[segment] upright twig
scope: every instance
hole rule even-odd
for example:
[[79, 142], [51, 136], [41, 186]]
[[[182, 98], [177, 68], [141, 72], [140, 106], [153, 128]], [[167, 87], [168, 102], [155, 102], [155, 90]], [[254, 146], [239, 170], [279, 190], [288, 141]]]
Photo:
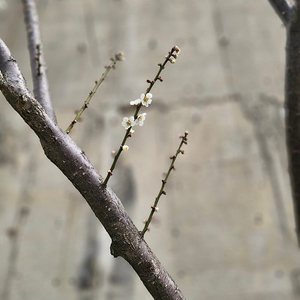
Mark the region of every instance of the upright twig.
[[165, 189], [164, 191], [165, 186], [167, 183], [169, 176], [171, 172], [175, 168], [174, 164], [179, 153], [180, 153], [184, 154], [184, 150], [181, 149], [183, 145], [183, 144], [187, 144], [187, 140], [188, 132], [187, 130], [184, 134], [180, 136], [181, 141], [175, 154], [171, 156], [170, 155], [171, 162], [168, 171], [165, 176], [166, 177], [162, 180], [162, 184], [159, 192], [156, 198], [155, 199], [153, 206], [151, 206], [151, 211], [148, 218], [145, 222], [145, 224], [141, 234], [143, 238], [144, 236], [147, 231], [152, 220], [152, 218], [155, 212], [158, 211], [158, 206], [157, 206], [161, 196], [166, 194]]
[[[159, 69], [156, 75], [153, 80], [147, 80], [147, 83], [149, 83], [149, 87], [146, 90], [145, 94], [143, 94], [142, 98], [147, 99], [147, 101], [151, 99], [150, 98], [148, 99], [143, 97], [147, 97], [152, 89], [154, 85], [157, 81], [158, 79], [161, 83], [163, 80], [160, 75], [162, 71], [165, 67], [168, 62], [175, 63], [176, 58], [178, 57], [178, 52], [179, 54], [180, 50], [177, 46], [174, 46], [165, 58], [164, 62], [158, 64], [159, 68]], [[103, 183], [104, 186], [106, 186], [110, 178], [113, 174], [116, 164], [121, 154], [121, 153], [124, 149], [125, 144], [129, 136], [130, 137], [131, 136], [131, 132], [132, 126], [125, 126], [126, 130], [125, 134], [117, 153], [116, 154], [113, 160], [112, 164], [110, 168], [107, 172], [107, 175]], [[130, 118], [134, 119], [128, 124], [130, 124], [135, 121], [138, 117], [139, 112], [143, 104], [141, 101], [137, 104], [136, 108], [135, 113], [133, 117]], [[141, 100], [143, 99], [139, 99], [137, 100]], [[136, 101], [131, 101], [134, 102]], [[127, 119], [129, 118], [124, 118]]]
[[117, 54], [116, 54], [114, 58], [111, 59], [111, 64], [105, 67], [106, 69], [104, 73], [102, 74], [101, 78], [97, 81], [95, 81], [95, 85], [91, 92], [89, 92], [89, 94], [83, 105], [74, 118], [66, 130], [66, 132], [68, 135], [74, 126], [79, 120], [84, 111], [87, 109], [90, 102], [95, 93], [106, 77], [111, 69], [115, 68], [117, 61], [123, 61], [124, 59], [123, 55], [125, 55], [121, 52]]
[[46, 72], [45, 60], [44, 59], [42, 43], [40, 35], [39, 23], [38, 18], [36, 6], [34, 0], [22, 0], [23, 6], [24, 17], [26, 26], [27, 34], [27, 38], [30, 57], [31, 63], [31, 68], [33, 84], [34, 88], [33, 92], [35, 97], [45, 110], [49, 116], [55, 123], [57, 122], [55, 114], [53, 108], [50, 95], [49, 88], [48, 80]]

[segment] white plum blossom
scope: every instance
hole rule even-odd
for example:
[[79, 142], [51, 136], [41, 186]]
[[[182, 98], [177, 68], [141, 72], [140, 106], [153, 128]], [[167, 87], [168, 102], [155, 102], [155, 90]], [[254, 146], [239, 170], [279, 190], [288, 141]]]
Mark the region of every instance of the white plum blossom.
[[136, 100], [130, 101], [130, 105], [140, 105], [138, 104], [143, 103], [141, 104], [147, 107], [151, 104], [152, 100], [151, 97], [152, 99], [152, 95], [151, 93], [147, 93], [146, 96], [143, 92], [138, 100], [137, 98]]
[[124, 117], [122, 122], [122, 126], [126, 129], [127, 129], [136, 125], [136, 123], [134, 119], [134, 116], [130, 116], [128, 119], [128, 117]]
[[129, 150], [129, 146], [125, 145], [123, 145], [122, 148], [124, 151], [128, 151]]
[[147, 93], [146, 96], [143, 92], [140, 97], [142, 104], [143, 105], [147, 107], [151, 104], [152, 100], [152, 95], [151, 93]]
[[136, 124], [140, 126], [143, 126], [146, 116], [146, 113], [143, 113], [139, 115], [136, 120]]
[[135, 99], [137, 100], [130, 101], [130, 105], [139, 105], [141, 103], [141, 99]]

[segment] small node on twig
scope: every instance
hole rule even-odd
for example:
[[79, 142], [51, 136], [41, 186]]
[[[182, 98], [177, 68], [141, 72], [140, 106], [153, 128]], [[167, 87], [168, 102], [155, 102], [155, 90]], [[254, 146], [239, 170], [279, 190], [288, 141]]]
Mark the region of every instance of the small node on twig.
[[124, 53], [122, 52], [120, 52], [115, 55], [115, 59], [119, 61], [124, 61], [125, 60]]
[[151, 206], [152, 210], [156, 212], [160, 211], [159, 210], [159, 208], [155, 206]]
[[109, 170], [106, 172], [112, 176], [113, 174], [114, 173], [110, 170]]
[[171, 161], [172, 159], [176, 158], [176, 155], [171, 155], [173, 156], [170, 156]]
[[161, 76], [160, 75], [157, 79], [161, 82], [163, 82], [163, 80]]
[[170, 63], [174, 64], [176, 61], [177, 60], [173, 57], [170, 57], [169, 59]]
[[162, 194], [165, 195], [166, 195], [166, 193], [163, 189]]
[[162, 183], [165, 184], [166, 184], [166, 180], [162, 179]]
[[179, 47], [175, 45], [173, 48], [173, 49], [178, 55], [180, 52], [181, 51]]
[[35, 60], [37, 61], [37, 65], [36, 70], [37, 70], [37, 74], [39, 77], [42, 73], [41, 72], [41, 67], [42, 65], [40, 59], [41, 54], [40, 49], [40, 44], [36, 44], [36, 51]]

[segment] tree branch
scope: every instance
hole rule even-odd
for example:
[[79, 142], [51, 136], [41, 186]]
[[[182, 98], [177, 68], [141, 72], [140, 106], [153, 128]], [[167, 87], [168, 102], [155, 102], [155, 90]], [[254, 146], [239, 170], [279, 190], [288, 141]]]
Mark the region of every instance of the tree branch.
[[32, 97], [27, 89], [25, 82], [16, 62], [12, 57], [9, 50], [0, 38], [0, 89], [7, 100], [11, 105], [38, 136], [46, 156], [59, 168], [86, 200], [112, 239], [111, 250], [112, 255], [116, 257], [121, 256], [132, 266], [154, 299], [170, 300], [179, 299], [184, 299], [184, 297], [173, 280], [164, 268], [146, 243], [128, 215], [120, 201], [110, 188], [102, 185], [103, 179], [98, 173], [80, 148], [76, 145], [74, 141], [55, 124], [37, 101]]
[[33, 81], [34, 90], [33, 91], [35, 97], [42, 106], [52, 121], [57, 122], [55, 114], [52, 106], [48, 82], [44, 57], [43, 53], [42, 44], [39, 27], [38, 17], [35, 2], [32, 0], [22, 0], [23, 4], [23, 10], [27, 33], [28, 47], [30, 56], [32, 77]]
[[286, 0], [269, 0], [269, 1], [271, 5], [274, 9], [277, 14], [285, 25], [287, 25], [291, 17], [293, 9], [293, 6]]
[[300, 44], [300, 8], [299, 10], [300, 1], [296, 1], [292, 16], [287, 27], [286, 61], [285, 94], [286, 122], [286, 137], [289, 167], [290, 177], [293, 197], [296, 231], [298, 241], [298, 245], [300, 248], [300, 58], [299, 54]]

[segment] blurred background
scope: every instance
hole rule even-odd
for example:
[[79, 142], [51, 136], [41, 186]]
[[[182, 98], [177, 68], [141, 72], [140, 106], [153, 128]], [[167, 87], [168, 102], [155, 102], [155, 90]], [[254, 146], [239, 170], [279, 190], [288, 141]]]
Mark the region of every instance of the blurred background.
[[[285, 28], [267, 1], [221, 0], [167, 0], [163, 1], [113, 0], [37, 0], [41, 30], [52, 98], [60, 126], [65, 130], [81, 105], [113, 55], [121, 50], [125, 53], [126, 60], [117, 64], [116, 70], [111, 71], [93, 99], [81, 122], [74, 127], [71, 136], [84, 151], [101, 174], [105, 175], [111, 164], [111, 151], [118, 149], [124, 133], [122, 118], [134, 114], [129, 102], [138, 98], [149, 87], [145, 80], [154, 78], [158, 69], [157, 65], [175, 44], [182, 49], [175, 65], [169, 64], [162, 74], [164, 81], [155, 85], [152, 91], [154, 100], [148, 110], [144, 126], [137, 129], [128, 143], [130, 150], [123, 154], [109, 184], [120, 198], [140, 230], [160, 187], [163, 172], [167, 171], [169, 159], [179, 144], [178, 135], [189, 130], [189, 144], [184, 147], [186, 154], [179, 157], [166, 189], [167, 194], [161, 201], [146, 240], [188, 299], [259, 300], [300, 299], [300, 256], [297, 247], [285, 149], [283, 100], [284, 94]], [[102, 299], [152, 299], [130, 266], [120, 258], [114, 259], [110, 254], [108, 236], [84, 200], [57, 168], [46, 159], [36, 136], [0, 94], [0, 300], [73, 299], [85, 300]], [[21, 0], [0, 0], [0, 34], [19, 64], [30, 90], [32, 86]]]

